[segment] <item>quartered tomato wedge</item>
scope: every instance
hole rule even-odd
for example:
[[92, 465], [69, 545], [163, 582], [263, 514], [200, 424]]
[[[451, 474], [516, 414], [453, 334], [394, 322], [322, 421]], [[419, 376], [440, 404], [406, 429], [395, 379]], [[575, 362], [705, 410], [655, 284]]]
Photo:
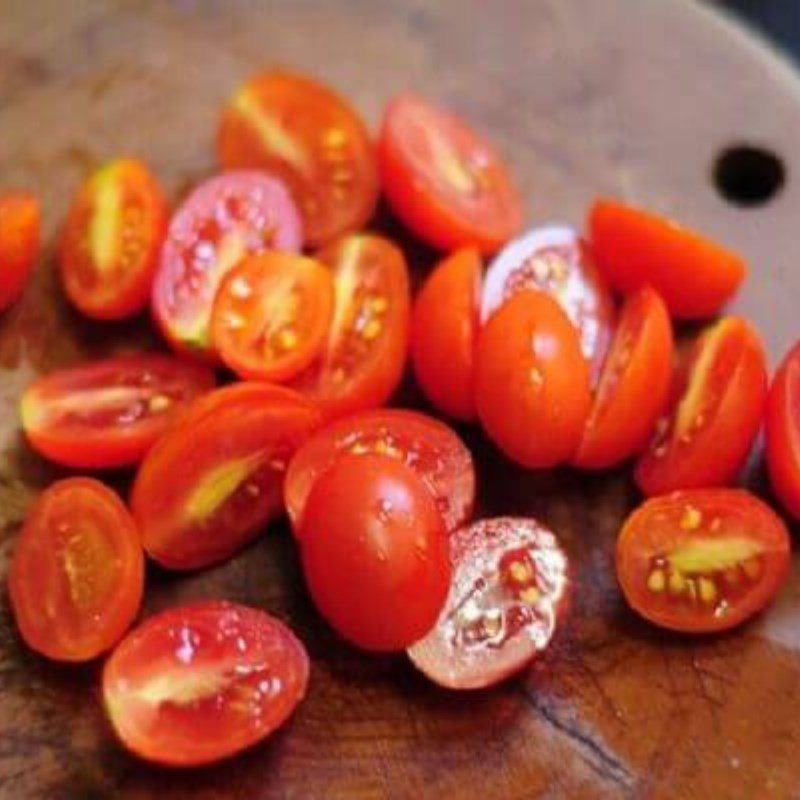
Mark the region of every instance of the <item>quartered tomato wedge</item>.
[[649, 496], [681, 489], [723, 486], [733, 481], [746, 460], [761, 423], [767, 392], [766, 358], [760, 339], [749, 323], [738, 317], [727, 317], [719, 321], [699, 337], [679, 384], [684, 387], [668, 415], [657, 423], [655, 436], [635, 467], [635, 479], [641, 490]]
[[141, 354], [113, 357], [54, 372], [35, 381], [23, 394], [20, 407], [23, 428], [32, 446], [45, 457], [67, 466], [79, 468], [117, 468], [138, 463], [175, 417], [188, 403], [214, 387], [214, 374], [208, 368], [158, 354]]
[[283, 725], [306, 694], [310, 663], [303, 645], [284, 624], [260, 610], [224, 601], [204, 601], [169, 609], [146, 620], [120, 643], [104, 666], [102, 684], [104, 704], [114, 730], [124, 746], [143, 759], [171, 766], [197, 766], [221, 760], [255, 744]]
[[39, 203], [35, 196], [27, 192], [16, 191], [0, 194], [0, 311], [4, 310], [18, 298], [26, 284], [39, 251], [40, 244], [41, 210]]
[[281, 382], [292, 378], [313, 362], [325, 343], [332, 317], [334, 301], [334, 284], [329, 268], [315, 260], [294, 254], [270, 252], [246, 258], [225, 277], [217, 294], [212, 315], [212, 341], [223, 362], [243, 378]]
[[170, 222], [153, 288], [153, 313], [164, 335], [180, 351], [210, 358], [213, 352], [209, 330], [213, 302], [220, 283], [227, 272], [244, 257], [269, 250], [298, 251], [302, 243], [300, 217], [287, 189], [280, 181], [262, 172], [227, 172], [208, 180], [195, 189], [177, 210]]
[[647, 287], [629, 296], [624, 305], [611, 347], [606, 358], [580, 445], [574, 461], [577, 466], [594, 469], [612, 466], [636, 454], [646, 447], [658, 419], [668, 402], [673, 370], [673, 335], [666, 306], [658, 294]]
[[477, 689], [494, 684], [519, 671], [549, 645], [566, 610], [569, 586], [568, 561], [554, 534], [534, 519], [502, 517], [477, 522], [456, 532], [450, 539], [453, 571], [449, 595], [435, 627], [407, 651], [414, 665], [437, 684], [454, 689]]
[[627, 520], [618, 539], [616, 553], [617, 576], [626, 599], [633, 609], [650, 621], [669, 629], [693, 633], [715, 632], [732, 628], [755, 614], [771, 601], [789, 574], [790, 538], [783, 521], [767, 506], [747, 491], [731, 489], [683, 491], [645, 501]]
[[402, 252], [388, 240], [371, 234], [353, 234], [340, 239], [317, 253], [317, 258], [332, 268], [335, 285], [335, 299], [333, 317], [326, 343], [314, 364], [292, 382], [293, 386], [318, 401], [327, 417], [332, 417], [383, 405], [395, 390], [403, 374], [408, 347], [410, 293], [408, 269]]
[[393, 210], [409, 229], [426, 242], [444, 251], [472, 245], [485, 253], [493, 252], [520, 229], [523, 217], [522, 200], [501, 158], [486, 140], [451, 112], [413, 94], [403, 94], [393, 99], [386, 109], [379, 140], [378, 153], [383, 185]]
[[373, 146], [365, 126], [355, 111], [344, 99], [329, 88], [308, 77], [284, 71], [270, 71], [254, 77], [239, 88], [224, 110], [218, 137], [218, 155], [224, 168], [263, 169], [281, 178], [289, 188], [301, 212], [307, 243], [314, 245], [325, 243], [337, 235], [364, 227], [374, 212], [378, 196], [377, 168]]
[[280, 512], [283, 477], [290, 457], [319, 425], [319, 413], [313, 403], [295, 392], [275, 385], [243, 382], [219, 389], [196, 401], [156, 444], [143, 462], [133, 486], [131, 506], [142, 533], [145, 550], [156, 562], [170, 569], [185, 570], [207, 566], [231, 556], [254, 537]]
[[478, 304], [482, 278], [482, 265], [479, 253], [473, 248], [464, 248], [445, 258], [430, 275], [416, 297], [413, 308], [411, 331], [411, 356], [416, 379], [428, 399], [437, 409], [454, 418], [468, 421], [475, 418], [473, 387], [474, 357], [479, 325]]
[[71, 204], [61, 242], [60, 257], [61, 279], [68, 298], [83, 313], [96, 319], [121, 319], [134, 315], [146, 307], [151, 293], [152, 283], [167, 225], [167, 206], [161, 187], [146, 165], [134, 159], [118, 159], [105, 165], [92, 174], [78, 191]]
[[534, 229], [507, 244], [492, 262], [486, 274], [481, 301], [481, 319], [484, 324], [499, 307], [513, 295], [523, 289], [537, 289], [548, 293], [558, 302], [578, 331], [583, 354], [591, 362], [593, 378], [597, 377], [611, 341], [615, 318], [614, 302], [609, 289], [594, 265], [588, 247], [571, 227], [556, 225]]
[[470, 452], [454, 431], [436, 419], [416, 412], [398, 409], [381, 409], [350, 416], [325, 426], [299, 449], [290, 463], [284, 486], [285, 505], [296, 531], [310, 492], [320, 475], [327, 471], [342, 455], [380, 454], [402, 461], [415, 470], [432, 493], [448, 530], [465, 523], [472, 511], [475, 493], [475, 472]]
[[39, 653], [58, 661], [77, 662], [93, 659], [114, 645], [133, 621], [141, 601], [144, 583], [144, 559], [138, 531], [130, 514], [115, 493], [97, 481], [85, 478], [71, 478], [56, 482], [42, 493], [30, 511], [16, 545], [9, 569], [9, 593], [16, 622], [26, 643]]

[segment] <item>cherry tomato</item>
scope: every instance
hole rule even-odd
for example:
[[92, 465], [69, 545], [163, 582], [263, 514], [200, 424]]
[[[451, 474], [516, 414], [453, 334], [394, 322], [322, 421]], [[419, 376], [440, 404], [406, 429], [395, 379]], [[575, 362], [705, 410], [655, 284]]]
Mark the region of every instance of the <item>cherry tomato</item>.
[[261, 610], [224, 601], [203, 601], [168, 609], [148, 619], [126, 637], [113, 652], [103, 669], [102, 686], [105, 709], [116, 734], [127, 749], [147, 760], [171, 766], [196, 766], [211, 763], [232, 755], [259, 742], [284, 723], [305, 696], [310, 664], [303, 645], [284, 624]]
[[215, 301], [212, 316], [212, 341], [223, 362], [243, 378], [281, 382], [292, 378], [311, 364], [324, 347], [332, 317], [334, 301], [334, 285], [330, 270], [320, 262], [294, 254], [269, 252], [244, 259], [224, 277]]
[[350, 416], [327, 425], [307, 441], [297, 452], [289, 465], [284, 486], [284, 499], [288, 514], [297, 531], [310, 491], [320, 476], [344, 454], [378, 454], [401, 460], [417, 472], [434, 497], [447, 529], [451, 530], [466, 522], [472, 511], [475, 493], [475, 472], [470, 452], [454, 431], [436, 419], [416, 412], [398, 409], [381, 409]]
[[649, 621], [669, 629], [693, 633], [715, 632], [732, 628], [755, 614], [771, 601], [789, 574], [790, 536], [781, 519], [765, 504], [747, 491], [733, 489], [681, 491], [648, 500], [632, 513], [624, 524], [617, 543], [616, 562], [618, 580], [629, 605]]
[[0, 194], [0, 311], [4, 310], [20, 296], [29, 277], [40, 247], [41, 210], [38, 200], [28, 192], [16, 191]]
[[362, 228], [373, 215], [378, 197], [377, 167], [373, 146], [366, 128], [354, 109], [334, 91], [306, 76], [283, 71], [272, 71], [255, 76], [239, 88], [224, 110], [218, 137], [218, 155], [223, 168], [263, 169], [285, 180], [301, 211], [307, 241], [313, 245], [323, 244], [339, 234]]
[[96, 170], [81, 187], [72, 201], [61, 241], [60, 256], [61, 280], [68, 298], [83, 314], [98, 319], [122, 319], [142, 311], [147, 305], [160, 250], [165, 236], [167, 223], [167, 206], [161, 187], [146, 165], [134, 159], [117, 159]]
[[476, 358], [475, 395], [478, 416], [487, 434], [508, 457], [526, 467], [549, 467], [571, 459], [577, 450], [591, 405], [588, 363], [581, 353], [577, 333], [559, 305], [546, 293], [525, 289], [514, 295], [490, 319], [479, 335]]
[[673, 368], [673, 335], [666, 306], [658, 294], [649, 287], [628, 296], [625, 302], [611, 348], [606, 359], [580, 446], [573, 462], [578, 466], [595, 469], [612, 466], [638, 453], [646, 447], [658, 419], [668, 402]]
[[413, 94], [403, 94], [393, 99], [387, 106], [379, 138], [378, 155], [383, 185], [392, 209], [408, 228], [426, 242], [444, 251], [472, 245], [485, 253], [493, 252], [520, 229], [524, 213], [522, 201], [503, 161], [487, 141], [449, 111]]
[[431, 274], [416, 297], [413, 309], [411, 332], [411, 356], [416, 379], [428, 399], [437, 409], [454, 418], [469, 421], [475, 418], [473, 389], [474, 354], [479, 324], [477, 307], [482, 277], [482, 266], [479, 254], [474, 248], [464, 248], [445, 258]]
[[24, 392], [20, 405], [23, 429], [32, 446], [45, 457], [66, 466], [90, 469], [123, 467], [138, 463], [176, 416], [188, 403], [214, 387], [214, 374], [208, 368], [158, 354], [140, 354], [114, 357], [54, 372], [33, 382]]
[[333, 318], [322, 353], [312, 366], [294, 380], [291, 385], [318, 401], [327, 417], [334, 417], [383, 405], [395, 390], [403, 374], [408, 347], [410, 293], [408, 270], [402, 252], [388, 240], [369, 234], [354, 234], [340, 239], [318, 253], [317, 258], [332, 267], [335, 284], [335, 300]]
[[735, 294], [746, 275], [746, 265], [742, 258], [712, 241], [663, 217], [613, 200], [600, 199], [591, 208], [589, 222], [591, 243], [599, 266], [605, 277], [619, 292], [627, 293], [649, 284], [661, 294], [673, 316], [688, 319], [711, 317]]
[[242, 257], [274, 249], [293, 252], [299, 250], [302, 242], [300, 219], [294, 204], [284, 185], [278, 180], [260, 172], [230, 172], [209, 179], [196, 188], [178, 209], [170, 222], [153, 288], [153, 313], [163, 333], [174, 347], [181, 351], [210, 358], [212, 354], [209, 329], [213, 301], [222, 278]]
[[668, 416], [658, 422], [654, 438], [636, 465], [635, 477], [640, 489], [648, 496], [684, 489], [723, 486], [733, 481], [746, 460], [762, 420], [767, 394], [767, 378], [765, 354], [758, 335], [744, 319], [728, 316], [716, 323], [699, 338], [679, 384], [684, 386], [683, 392], [678, 394]]
[[313, 484], [301, 523], [301, 552], [307, 584], [318, 610], [343, 637], [362, 648], [375, 651], [400, 651], [424, 635], [436, 620], [446, 596], [450, 578], [448, 544], [443, 522], [430, 491], [413, 469], [395, 458], [369, 454], [343, 456]]
[[494, 684], [520, 670], [549, 645], [566, 610], [569, 584], [567, 558], [553, 533], [533, 519], [502, 517], [477, 522], [456, 532], [450, 540], [453, 571], [449, 594], [435, 627], [421, 640], [408, 649], [408, 654], [415, 666], [436, 683], [452, 689], [475, 689]]
[[534, 229], [506, 245], [495, 258], [487, 271], [481, 301], [481, 319], [484, 324], [507, 299], [522, 289], [538, 289], [551, 295], [559, 304], [578, 330], [583, 354], [591, 363], [593, 378], [597, 378], [612, 338], [615, 316], [614, 302], [609, 289], [594, 266], [588, 247], [573, 229], [565, 226], [549, 226]]
[[97, 481], [85, 478], [71, 478], [56, 482], [41, 494], [30, 511], [16, 545], [9, 569], [9, 593], [15, 619], [24, 640], [34, 650], [52, 659], [70, 662], [89, 661], [113, 646], [133, 621], [141, 601], [144, 583], [144, 559], [138, 531], [131, 516], [116, 494]]
[[287, 464], [296, 449], [319, 425], [319, 414], [313, 403], [290, 389], [261, 383], [241, 383], [221, 388], [197, 400], [153, 447], [140, 467], [132, 492], [132, 509], [142, 533], [144, 547], [148, 555], [167, 569], [186, 570], [207, 566], [230, 557], [254, 537], [280, 510], [283, 478]]

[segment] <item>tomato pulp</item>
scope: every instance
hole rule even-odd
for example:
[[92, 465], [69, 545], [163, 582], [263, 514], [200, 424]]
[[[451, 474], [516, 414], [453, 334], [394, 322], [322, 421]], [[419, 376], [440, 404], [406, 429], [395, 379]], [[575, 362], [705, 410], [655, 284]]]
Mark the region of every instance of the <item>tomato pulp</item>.
[[40, 205], [36, 197], [27, 192], [17, 191], [0, 194], [0, 312], [12, 304], [21, 294], [28, 280], [40, 247], [41, 211]]

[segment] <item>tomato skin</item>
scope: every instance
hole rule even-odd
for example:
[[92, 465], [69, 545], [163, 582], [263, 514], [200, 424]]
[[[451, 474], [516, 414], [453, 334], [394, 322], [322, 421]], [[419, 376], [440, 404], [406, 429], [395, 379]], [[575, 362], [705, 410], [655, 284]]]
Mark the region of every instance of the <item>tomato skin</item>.
[[35, 195], [22, 191], [0, 193], [0, 312], [4, 310], [19, 298], [28, 280], [40, 248], [41, 208]]
[[115, 493], [96, 480], [85, 478], [70, 478], [55, 482], [39, 496], [30, 511], [18, 539], [10, 565], [8, 582], [11, 604], [19, 630], [28, 647], [51, 659], [67, 662], [81, 662], [93, 659], [114, 645], [133, 621], [140, 605], [144, 586], [144, 559], [138, 531], [130, 514]]
[[482, 277], [482, 266], [479, 252], [474, 248], [463, 248], [442, 260], [427, 279], [416, 297], [413, 308], [411, 331], [411, 357], [416, 379], [428, 399], [436, 409], [453, 418], [465, 421], [475, 420], [476, 413], [473, 396], [473, 377], [475, 349], [479, 325], [477, 303]]
[[127, 749], [147, 761], [178, 767], [200, 766], [227, 758], [258, 743], [285, 722], [305, 696], [309, 674], [309, 661], [304, 646], [284, 624], [261, 610], [225, 601], [201, 601], [167, 609], [147, 619], [121, 642], [104, 665], [102, 684], [104, 705], [115, 734]]
[[431, 494], [411, 468], [396, 459], [376, 455], [346, 456], [342, 457], [316, 481], [310, 493], [301, 524], [301, 552], [306, 581], [317, 608], [339, 634], [352, 643], [366, 650], [387, 652], [401, 650], [424, 635], [435, 622], [447, 593], [451, 573], [444, 525]]
[[599, 265], [605, 276], [618, 291], [626, 294], [649, 284], [661, 294], [673, 316], [685, 319], [700, 319], [714, 316], [735, 293], [746, 276], [747, 268], [742, 258], [712, 241], [663, 217], [610, 199], [598, 199], [589, 214], [590, 239]]
[[394, 212], [413, 233], [432, 246], [447, 251], [473, 246], [484, 254], [494, 252], [521, 228], [524, 212], [522, 200], [501, 158], [486, 140], [451, 112], [411, 93], [405, 93], [394, 98], [387, 104], [378, 141], [378, 159], [384, 190]]
[[627, 298], [621, 314], [618, 328], [603, 369], [580, 445], [573, 462], [578, 467], [593, 469], [610, 467], [640, 452], [648, 443], [658, 418], [663, 412], [668, 401], [672, 375], [674, 342], [669, 316], [664, 302], [654, 290], [645, 287]]
[[492, 317], [479, 334], [475, 373], [475, 397], [478, 416], [487, 434], [510, 459], [528, 468], [545, 468], [567, 461], [573, 457], [578, 447], [591, 404], [588, 364], [581, 353], [577, 333], [555, 300], [542, 292], [523, 290], [510, 299]]
[[[790, 536], [782, 520], [765, 504], [749, 492], [735, 489], [684, 490], [647, 500], [630, 515], [623, 526], [616, 547], [617, 577], [628, 604], [648, 620], [662, 627], [688, 633], [710, 633], [733, 628], [760, 611], [775, 595], [788, 576], [790, 564]], [[700, 570], [700, 549], [705, 547], [710, 568]], [[697, 565], [692, 569], [682, 569], [681, 564]], [[662, 573], [657, 581], [652, 577], [655, 571]], [[692, 558], [687, 557], [688, 548], [693, 548]]]

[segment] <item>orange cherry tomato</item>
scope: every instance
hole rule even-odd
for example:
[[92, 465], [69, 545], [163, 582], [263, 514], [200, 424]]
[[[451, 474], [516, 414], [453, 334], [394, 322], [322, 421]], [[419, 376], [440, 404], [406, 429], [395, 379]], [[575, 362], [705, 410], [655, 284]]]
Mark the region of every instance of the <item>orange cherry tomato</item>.
[[487, 434], [508, 457], [524, 466], [540, 468], [553, 466], [571, 459], [578, 447], [591, 404], [588, 363], [582, 354], [576, 331], [558, 304], [548, 294], [526, 289], [516, 294], [493, 315], [479, 334], [475, 370], [475, 397], [478, 416]]
[[658, 294], [649, 287], [630, 295], [626, 300], [612, 344], [604, 365], [580, 446], [572, 463], [581, 467], [595, 469], [612, 466], [636, 454], [646, 447], [658, 419], [668, 402], [673, 368], [673, 335], [666, 306]]
[[271, 71], [253, 77], [239, 88], [224, 110], [218, 136], [218, 155], [223, 168], [263, 169], [281, 178], [288, 186], [301, 212], [307, 242], [312, 245], [322, 244], [343, 233], [359, 229], [367, 223], [374, 213], [379, 191], [375, 154], [367, 129], [355, 111], [344, 99], [329, 88], [306, 76], [283, 71]]
[[626, 294], [649, 284], [661, 294], [673, 316], [688, 319], [711, 317], [735, 294], [746, 275], [746, 265], [741, 257], [710, 240], [663, 217], [613, 200], [601, 199], [594, 204], [589, 216], [590, 239], [599, 267], [608, 281], [619, 291]]
[[756, 614], [771, 601], [788, 575], [790, 563], [790, 538], [784, 523], [768, 506], [747, 491], [731, 489], [681, 491], [648, 500], [631, 514], [623, 526], [616, 547], [616, 563], [618, 580], [629, 605], [646, 619], [662, 627], [690, 633], [706, 633], [730, 629]]
[[15, 619], [24, 640], [34, 650], [52, 659], [70, 662], [89, 661], [113, 646], [131, 624], [140, 606], [144, 583], [144, 559], [138, 531], [130, 514], [115, 493], [96, 480], [85, 478], [71, 478], [56, 482], [41, 494], [30, 511], [16, 545], [9, 569], [9, 592]]
[[378, 155], [384, 189], [393, 210], [408, 228], [426, 242], [444, 251], [472, 245], [484, 253], [492, 253], [520, 230], [524, 213], [522, 200], [501, 158], [486, 140], [451, 112], [413, 94], [404, 94], [394, 98], [387, 106], [379, 138]]
[[748, 322], [738, 317], [727, 317], [714, 324], [697, 341], [686, 369], [678, 380], [684, 391], [677, 393], [668, 416], [657, 423], [656, 434], [636, 465], [635, 478], [640, 489], [648, 496], [684, 489], [723, 486], [733, 481], [746, 460], [761, 423], [767, 396], [766, 358], [760, 339]]
[[12, 304], [21, 294], [27, 282], [40, 247], [41, 210], [38, 200], [28, 192], [16, 191], [0, 194], [0, 312]]
[[413, 308], [411, 331], [411, 357], [416, 379], [431, 404], [440, 411], [457, 419], [469, 421], [475, 418], [473, 391], [474, 356], [479, 324], [477, 307], [482, 277], [482, 266], [479, 253], [473, 248], [464, 248], [445, 258], [430, 275], [416, 297]]

